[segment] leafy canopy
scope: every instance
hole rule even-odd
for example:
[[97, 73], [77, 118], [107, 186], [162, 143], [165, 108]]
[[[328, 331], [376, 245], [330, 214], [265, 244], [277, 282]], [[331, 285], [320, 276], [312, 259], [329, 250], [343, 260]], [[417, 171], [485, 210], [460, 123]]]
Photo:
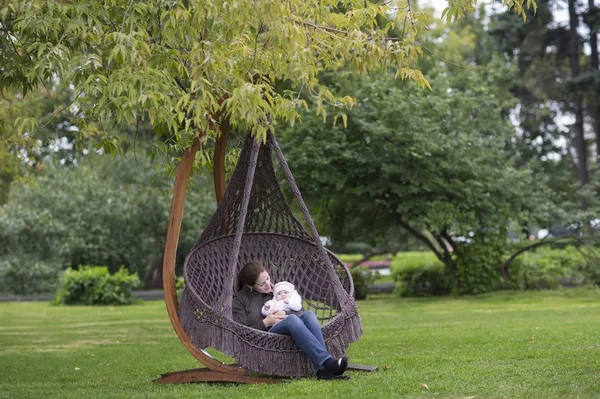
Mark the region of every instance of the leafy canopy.
[[[53, 291], [60, 271], [70, 267], [89, 264], [106, 266], [114, 273], [122, 265], [145, 280], [151, 263], [161, 256], [167, 231], [172, 177], [156, 172], [156, 165], [145, 158], [136, 158], [131, 152], [113, 159], [91, 153], [79, 160], [76, 167], [63, 165], [58, 162], [46, 162], [38, 176], [28, 184], [12, 186], [10, 202], [0, 206], [0, 291], [18, 294]], [[207, 223], [215, 208], [214, 195], [208, 190], [191, 190], [186, 197], [186, 207], [194, 211], [187, 213], [182, 223], [179, 245], [185, 254], [198, 239], [198, 227]], [[191, 182], [197, 186], [206, 186], [206, 175], [198, 174]]]
[[[365, 242], [377, 247], [402, 236], [398, 229], [404, 229], [426, 244], [454, 274], [458, 293], [480, 293], [496, 287], [501, 283], [499, 266], [504, 254], [508, 226], [535, 221], [550, 211], [546, 189], [528, 168], [516, 168], [512, 159], [506, 156], [504, 146], [517, 134], [505, 114], [515, 103], [506, 88], [515, 73], [510, 67], [496, 60], [484, 68], [463, 70], [456, 74], [440, 74], [432, 79], [433, 91], [422, 91], [412, 85], [391, 85], [380, 77], [359, 78], [337, 74], [331, 76], [331, 84], [343, 89], [351, 89], [361, 100], [348, 115], [348, 126], [328, 128], [308, 112], [302, 125], [283, 133], [281, 142], [289, 162], [294, 165], [294, 176], [317, 218], [321, 231], [339, 245], [354, 241]], [[447, 250], [447, 244], [454, 249], [451, 255]]]
[[435, 233], [445, 230], [464, 236], [470, 231], [506, 225], [507, 219], [528, 220], [544, 208], [537, 200], [540, 188], [528, 168], [515, 169], [513, 160], [505, 156], [504, 145], [516, 134], [505, 114], [515, 103], [505, 88], [514, 75], [512, 69], [496, 61], [484, 68], [466, 70], [454, 75], [441, 74], [434, 78], [432, 91], [420, 91], [412, 85], [394, 86], [379, 77], [360, 78], [339, 74], [331, 76], [330, 84], [342, 90], [350, 90], [363, 100], [348, 114], [348, 127], [325, 127], [308, 112], [302, 125], [284, 133], [282, 143], [289, 162], [294, 164], [294, 176], [306, 193], [315, 193], [313, 208], [317, 209], [328, 234], [341, 241], [362, 239], [375, 245], [379, 237], [384, 238], [386, 230], [400, 224]]
[[[259, 137], [264, 137], [273, 120], [292, 124], [299, 116], [298, 109], [307, 106], [298, 93], [309, 93], [316, 99], [316, 113], [326, 119], [325, 105], [332, 104], [343, 109], [354, 105], [354, 99], [341, 93], [335, 94], [318, 80], [319, 73], [344, 67], [363, 74], [387, 70], [393, 65], [396, 77], [414, 80], [420, 87], [429, 87], [428, 81], [414, 65], [422, 53], [418, 35], [424, 15], [412, 9], [410, 1], [392, 9], [389, 1], [373, 2], [362, 0], [253, 0], [119, 1], [115, 0], [75, 1], [35, 0], [15, 1], [1, 0], [0, 5], [0, 90], [13, 90], [24, 93], [38, 86], [51, 86], [58, 81], [67, 82], [74, 88], [74, 98], [70, 109], [78, 118], [77, 125], [85, 135], [103, 132], [103, 126], [114, 121], [123, 126], [148, 119], [164, 143], [180, 148], [188, 148], [201, 131], [213, 138], [218, 132], [221, 112], [225, 110], [234, 128], [249, 129]], [[474, 11], [475, 0], [457, 0], [450, 3], [443, 16], [451, 20]], [[37, 129], [39, 120], [24, 117], [16, 121], [20, 133]], [[504, 2], [523, 16], [523, 7], [536, 6], [531, 0], [512, 0]], [[102, 144], [109, 150], [119, 146], [118, 137], [107, 137]], [[284, 81], [289, 90], [276, 91], [274, 82]]]

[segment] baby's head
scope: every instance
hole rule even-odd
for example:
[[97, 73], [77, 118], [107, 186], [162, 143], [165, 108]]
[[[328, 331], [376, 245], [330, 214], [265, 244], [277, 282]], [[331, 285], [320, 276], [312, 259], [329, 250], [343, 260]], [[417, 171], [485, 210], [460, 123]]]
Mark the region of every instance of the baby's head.
[[274, 300], [279, 301], [290, 298], [294, 290], [294, 285], [288, 282], [281, 282], [274, 285], [273, 293], [274, 295]]

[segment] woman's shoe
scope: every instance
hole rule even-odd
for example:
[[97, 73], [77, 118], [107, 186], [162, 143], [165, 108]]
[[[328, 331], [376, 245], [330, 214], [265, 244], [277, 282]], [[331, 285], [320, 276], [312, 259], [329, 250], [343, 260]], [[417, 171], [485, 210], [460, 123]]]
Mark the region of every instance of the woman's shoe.
[[348, 357], [344, 356], [341, 358], [329, 358], [323, 365], [323, 370], [330, 374], [339, 376], [343, 374], [346, 370], [348, 365]]
[[320, 370], [316, 372], [317, 379], [322, 380], [346, 380], [350, 379], [350, 377], [345, 375], [339, 375], [332, 371], [325, 369], [322, 370]]
[[349, 358], [346, 356], [344, 356], [338, 360], [339, 367], [340, 371], [337, 372], [338, 375], [342, 375], [346, 370], [348, 366]]

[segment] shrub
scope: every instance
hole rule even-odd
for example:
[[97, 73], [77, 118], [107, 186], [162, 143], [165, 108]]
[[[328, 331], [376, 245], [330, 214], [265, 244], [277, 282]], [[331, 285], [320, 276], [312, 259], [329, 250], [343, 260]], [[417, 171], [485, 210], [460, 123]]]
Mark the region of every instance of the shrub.
[[[600, 287], [600, 258], [594, 256], [587, 261], [586, 276], [589, 283]], [[598, 249], [595, 249], [596, 253], [600, 253]]]
[[496, 234], [489, 232], [485, 234], [478, 232], [473, 237], [474, 243], [458, 245], [454, 250], [453, 257], [456, 263], [460, 279], [461, 286], [457, 288], [459, 294], [479, 294], [496, 290], [502, 288], [503, 282], [499, 267], [504, 259], [508, 256], [506, 249], [506, 238], [502, 233]]
[[176, 292], [179, 297], [180, 297], [183, 292], [183, 291], [185, 288], [185, 280], [183, 276], [180, 276], [176, 278], [175, 283]]
[[359, 254], [337, 254], [338, 257], [342, 262], [348, 266], [362, 259], [363, 255]]
[[597, 284], [598, 267], [593, 260], [589, 260], [573, 246], [568, 246], [563, 249], [542, 248], [524, 253], [510, 266], [511, 283], [516, 288], [527, 290], [536, 289], [555, 289], [562, 285], [567, 286], [576, 286], [588, 283]]
[[362, 300], [366, 299], [367, 295], [367, 291], [368, 285], [373, 283], [376, 279], [378, 277], [378, 273], [373, 273], [366, 267], [357, 266], [349, 269], [353, 280], [354, 286], [354, 295], [356, 300]]
[[452, 290], [453, 282], [452, 277], [446, 269], [444, 264], [438, 260], [434, 253], [428, 252], [401, 252], [396, 255], [392, 261], [391, 266], [391, 272], [394, 279], [397, 283], [397, 291], [402, 296], [448, 295]]
[[69, 268], [64, 274], [61, 280], [61, 287], [55, 300], [56, 304], [111, 305], [121, 305], [130, 304], [132, 301], [131, 293], [132, 289], [138, 286], [140, 282], [137, 273], [130, 275], [128, 270], [123, 267], [111, 276], [107, 267], [97, 266], [81, 266], [78, 270]]
[[[105, 265], [114, 273], [123, 265], [142, 276], [146, 275], [149, 265], [161, 256], [168, 225], [168, 217], [171, 203], [168, 191], [172, 184], [172, 178], [156, 172], [150, 160], [141, 164], [135, 157], [118, 157], [113, 160], [108, 157], [90, 154], [81, 159], [77, 167], [69, 167], [54, 161], [45, 164], [43, 171], [24, 184], [12, 187], [9, 202], [0, 206], [0, 260], [18, 254], [25, 254], [32, 258], [63, 265]], [[186, 253], [196, 242], [200, 227], [205, 225], [215, 208], [214, 195], [208, 190], [191, 190], [186, 197], [186, 208], [195, 209], [183, 218], [179, 245]], [[196, 187], [205, 187], [205, 174], [199, 174], [191, 180]], [[177, 257], [181, 263], [185, 257]], [[55, 287], [49, 292], [57, 292]], [[54, 279], [58, 284], [58, 275]]]
[[[345, 264], [349, 267], [353, 264], [359, 261], [363, 258], [363, 254], [336, 254], [339, 259]], [[369, 258], [369, 261], [376, 261], [389, 260], [392, 256], [389, 254], [382, 255], [376, 255]]]
[[185, 288], [185, 280], [183, 276], [180, 276], [176, 278], [176, 290], [178, 291], [182, 290], [181, 291]]
[[58, 263], [35, 260], [34, 259], [9, 256], [4, 258], [0, 258], [0, 292], [18, 295], [40, 294], [43, 293], [55, 292], [59, 282], [59, 275], [61, 271], [61, 267]]

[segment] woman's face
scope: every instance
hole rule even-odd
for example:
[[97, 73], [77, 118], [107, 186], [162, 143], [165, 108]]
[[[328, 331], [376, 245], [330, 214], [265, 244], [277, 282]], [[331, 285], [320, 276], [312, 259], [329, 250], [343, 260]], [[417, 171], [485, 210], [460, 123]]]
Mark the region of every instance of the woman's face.
[[260, 293], [269, 293], [272, 291], [271, 280], [270, 282], [270, 277], [267, 271], [262, 271], [259, 275], [254, 284], [251, 288], [256, 291]]

